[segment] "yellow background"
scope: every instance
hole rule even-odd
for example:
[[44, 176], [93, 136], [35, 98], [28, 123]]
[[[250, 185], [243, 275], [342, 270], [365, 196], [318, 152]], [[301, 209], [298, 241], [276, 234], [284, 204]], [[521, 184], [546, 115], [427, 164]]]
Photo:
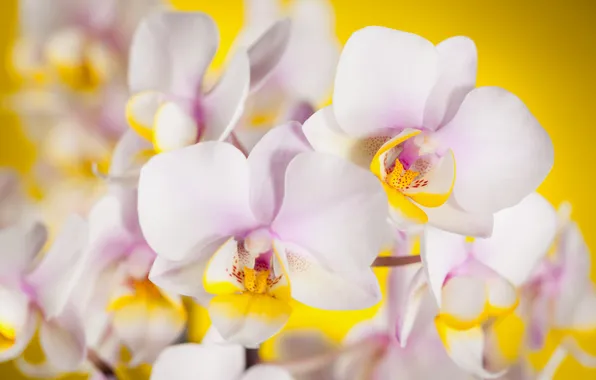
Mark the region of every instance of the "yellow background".
[[[574, 218], [579, 221], [589, 246], [593, 247], [596, 242], [593, 232], [596, 207], [593, 176], [596, 162], [595, 131], [596, 103], [596, 3], [590, 0], [541, 1], [537, 0], [453, 0], [375, 0], [357, 1], [335, 0], [337, 33], [343, 43], [353, 31], [368, 25], [381, 25], [417, 33], [436, 43], [451, 36], [464, 35], [471, 37], [477, 44], [479, 53], [478, 85], [497, 85], [505, 88], [521, 97], [550, 134], [555, 144], [556, 161], [554, 169], [539, 191], [555, 204], [567, 199], [574, 205]], [[176, 6], [186, 9], [206, 11], [214, 17], [221, 29], [222, 45], [215, 64], [220, 63], [242, 23], [243, 13], [241, 0], [172, 0]], [[3, 113], [0, 117], [0, 165], [14, 165], [26, 172], [32, 163], [30, 148], [16, 127], [14, 117]], [[16, 0], [1, 0], [0, 23], [0, 45], [3, 54], [14, 32], [16, 16]], [[307, 324], [325, 323], [329, 325], [331, 335], [338, 335], [354, 318], [354, 314], [318, 314], [308, 316]], [[596, 373], [582, 368], [572, 360], [567, 360], [556, 379], [595, 377]], [[5, 92], [8, 88], [6, 72], [0, 73], [1, 90]], [[8, 373], [0, 369], [0, 375]]]

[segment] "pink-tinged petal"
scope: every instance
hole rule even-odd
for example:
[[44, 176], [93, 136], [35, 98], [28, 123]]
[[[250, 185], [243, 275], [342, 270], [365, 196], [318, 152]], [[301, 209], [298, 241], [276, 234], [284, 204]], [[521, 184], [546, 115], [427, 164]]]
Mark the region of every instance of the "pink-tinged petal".
[[109, 172], [109, 176], [114, 178], [114, 187], [118, 186], [129, 185], [136, 188], [138, 181], [138, 174], [144, 161], [143, 154], [152, 148], [151, 143], [138, 135], [135, 131], [128, 130], [121, 137], [116, 146], [112, 155], [111, 163]]
[[[0, 349], [0, 363], [14, 359], [22, 354], [31, 341], [36, 331], [39, 319], [39, 314], [26, 303], [24, 307], [13, 302], [21, 302], [15, 300], [8, 304], [6, 297], [2, 294], [3, 290], [0, 289], [0, 301], [2, 301], [3, 309], [0, 313], [0, 318], [6, 318], [5, 313], [9, 312], [14, 316], [23, 317], [18, 322], [19, 326], [15, 323], [15, 327], [19, 327], [14, 342], [10, 347], [6, 348]], [[16, 311], [15, 307], [20, 309]]]
[[282, 368], [271, 365], [258, 365], [250, 368], [239, 380], [292, 380], [294, 379], [289, 372]]
[[168, 380], [172, 379], [183, 380], [211, 379], [226, 380], [238, 380], [244, 371], [245, 365], [245, 357], [244, 348], [239, 345], [197, 344], [188, 343], [169, 347], [160, 354], [155, 363], [151, 375], [151, 380]]
[[[272, 24], [277, 20], [282, 17], [282, 10], [279, 1], [275, 0], [244, 0], [244, 23], [248, 30], [249, 37], [253, 34], [255, 34], [252, 40], [255, 40], [262, 32], [265, 28]], [[256, 34], [259, 30], [256, 29], [260, 29], [260, 33]]]
[[18, 282], [21, 277], [30, 269], [40, 251], [47, 239], [47, 230], [41, 223], [20, 223], [16, 225], [0, 229], [0, 247], [2, 247], [2, 252], [0, 255], [0, 279], [5, 283], [11, 283]]
[[278, 215], [272, 225], [272, 230], [277, 233], [281, 241], [296, 243], [312, 254], [325, 268], [339, 272], [361, 272], [368, 267], [381, 251], [392, 243], [387, 218], [387, 198], [378, 180], [367, 170], [352, 164], [335, 156], [319, 153], [308, 152], [297, 155], [287, 167], [284, 199]]
[[488, 237], [492, 234], [494, 219], [492, 213], [470, 213], [463, 210], [458, 206], [452, 198], [440, 207], [421, 207], [428, 217], [430, 225], [440, 229], [462, 235], [484, 237]]
[[163, 349], [174, 342], [182, 334], [185, 324], [185, 313], [180, 299], [176, 298], [167, 303], [151, 299], [143, 299], [137, 297], [120, 305], [113, 311], [113, 326], [114, 330], [121, 340], [129, 349], [133, 357], [130, 363], [133, 367], [142, 363], [152, 363]]
[[188, 98], [193, 98], [200, 90], [203, 75], [216, 52], [219, 41], [219, 37], [216, 25], [208, 15], [202, 13], [178, 12], [157, 12], [147, 17], [138, 27], [131, 45], [129, 69], [129, 90], [134, 93], [153, 90]]
[[282, 203], [284, 195], [284, 189], [286, 170], [291, 161], [299, 154], [312, 150], [303, 133], [300, 124], [294, 122], [290, 122], [270, 130], [253, 149], [248, 158], [251, 185], [250, 194], [251, 208], [258, 221], [264, 224], [270, 224], [277, 214]]
[[413, 264], [401, 267], [392, 268], [388, 278], [387, 299], [386, 304], [388, 321], [392, 331], [393, 329], [402, 347], [406, 347], [410, 335], [416, 336], [420, 334], [420, 327], [416, 322], [419, 317], [419, 311], [425, 296], [428, 296], [428, 288], [426, 285], [426, 276], [424, 270], [420, 264]]
[[240, 119], [244, 111], [245, 106], [245, 102], [248, 96], [250, 83], [250, 64], [248, 54], [243, 50], [239, 50], [234, 55], [226, 67], [224, 72], [215, 87], [205, 96], [203, 105], [205, 114], [204, 117], [204, 130], [200, 137], [200, 141], [209, 141], [213, 140], [222, 141], [226, 139], [232, 131]]
[[27, 278], [28, 284], [34, 288], [38, 305], [42, 308], [45, 318], [57, 317], [65, 307], [80, 279], [87, 260], [84, 250], [88, 240], [88, 226], [85, 220], [76, 215], [72, 215], [65, 223], [60, 233], [56, 238], [51, 247], [35, 270]]
[[295, 98], [303, 100], [319, 105], [329, 99], [333, 85], [337, 65], [340, 53], [341, 46], [335, 34], [335, 24], [333, 8], [329, 1], [305, 0], [291, 3], [290, 12], [292, 18], [292, 31], [286, 52], [276, 71], [276, 79], [283, 81], [283, 85]]
[[355, 310], [364, 309], [375, 305], [382, 299], [378, 281], [370, 268], [364, 267], [359, 271], [348, 274], [334, 271], [333, 267], [327, 268], [322, 265], [314, 255], [298, 245], [282, 241], [275, 241], [274, 247], [288, 273], [292, 298], [311, 307], [327, 310]]
[[106, 195], [98, 200], [89, 213], [88, 220], [89, 229], [88, 238], [90, 244], [95, 244], [100, 243], [101, 240], [111, 235], [119, 233], [124, 227], [123, 222], [121, 204], [116, 196], [112, 195]]
[[437, 301], [440, 308], [441, 306], [441, 291], [445, 281], [450, 271], [464, 262], [468, 257], [468, 253], [464, 236], [454, 234], [431, 227], [427, 227], [422, 240], [421, 255], [423, 261], [423, 265], [427, 272], [430, 288]]
[[287, 18], [276, 22], [270, 27], [254, 42], [250, 46], [247, 51], [250, 63], [250, 87], [253, 91], [258, 89], [267, 79], [278, 64], [285, 52], [290, 37], [291, 23]]
[[155, 284], [161, 288], [174, 293], [195, 298], [199, 302], [203, 305], [207, 305], [212, 296], [206, 292], [203, 283], [203, 277], [209, 260], [213, 254], [227, 239], [224, 238], [207, 247], [199, 255], [201, 258], [193, 261], [170, 261], [161, 257], [157, 257], [152, 266], [149, 275], [149, 279]]
[[441, 338], [449, 355], [457, 365], [468, 372], [481, 378], [488, 379], [498, 378], [504, 374], [507, 370], [497, 373], [490, 372], [484, 368], [484, 356], [485, 334], [481, 327], [477, 327], [467, 330], [456, 330], [449, 327], [440, 320], [442, 319], [437, 319], [436, 324]]
[[435, 84], [427, 101], [424, 112], [424, 127], [429, 129], [434, 130], [447, 123], [452, 119], [467, 94], [475, 87], [477, 68], [477, 51], [474, 43], [470, 38], [458, 36], [443, 41], [436, 46], [438, 52], [439, 68], [439, 75], [437, 83]]
[[86, 343], [83, 322], [80, 317], [72, 308], [66, 308], [63, 313], [56, 317], [43, 321], [40, 328], [40, 344], [49, 362], [56, 368], [63, 371], [74, 371], [80, 366], [86, 357]]
[[287, 322], [291, 314], [292, 309], [285, 301], [266, 295], [246, 292], [239, 294], [224, 294], [218, 295], [211, 300], [208, 310], [213, 325], [225, 340], [231, 343], [237, 343], [247, 347], [255, 347], [279, 332]]
[[555, 305], [555, 323], [561, 326], [567, 326], [576, 306], [583, 294], [577, 289], [587, 289], [590, 283], [590, 253], [586, 243], [578, 226], [575, 222], [569, 222], [558, 238], [560, 242], [557, 248], [558, 250], [556, 254], [561, 256], [563, 268], [559, 282], [558, 296]]
[[422, 126], [425, 104], [438, 77], [438, 54], [432, 43], [417, 35], [381, 27], [367, 27], [354, 33], [345, 45], [338, 64], [333, 99], [335, 113], [340, 126], [349, 134], [358, 137], [377, 135], [388, 128], [397, 128], [402, 129]]
[[255, 224], [249, 204], [249, 167], [243, 154], [231, 145], [224, 143], [208, 142], [161, 154], [150, 160], [142, 169], [139, 186], [139, 218], [143, 233], [149, 244], [158, 254], [169, 260], [199, 260], [204, 248], [223, 238], [239, 234]]
[[354, 138], [345, 133], [338, 124], [334, 113], [333, 106], [328, 106], [318, 111], [313, 115], [307, 119], [303, 126], [303, 131], [309, 142], [316, 151], [326, 153], [337, 155], [365, 168], [369, 168], [371, 162], [378, 148], [366, 143], [366, 140]]
[[518, 205], [501, 211], [496, 214], [493, 235], [487, 239], [477, 239], [474, 243], [474, 253], [476, 258], [487, 266], [491, 268], [514, 285], [518, 286], [524, 283], [541, 258], [545, 255], [554, 238], [556, 230], [556, 213], [552, 206], [536, 192], [525, 197]]
[[457, 178], [454, 189], [454, 196], [459, 205], [465, 210], [472, 212], [492, 213], [504, 208], [514, 206], [524, 197], [535, 190], [550, 171], [554, 160], [553, 146], [549, 136], [519, 98], [505, 90], [495, 87], [481, 87], [470, 92], [464, 100], [458, 112], [451, 121], [437, 132], [437, 140], [454, 151], [457, 164]]

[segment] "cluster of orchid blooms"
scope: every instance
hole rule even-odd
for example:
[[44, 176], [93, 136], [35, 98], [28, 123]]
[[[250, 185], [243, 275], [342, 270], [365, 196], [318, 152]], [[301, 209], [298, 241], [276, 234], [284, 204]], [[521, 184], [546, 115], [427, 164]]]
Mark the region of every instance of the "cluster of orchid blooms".
[[[551, 169], [555, 157], [549, 136], [518, 97], [498, 87], [476, 87], [477, 50], [470, 38], [452, 37], [436, 45], [417, 35], [381, 27], [368, 27], [354, 32], [342, 50], [333, 33], [333, 12], [324, 0], [296, 0], [286, 9], [274, 0], [246, 1], [246, 24], [219, 73], [208, 69], [219, 45], [218, 29], [208, 14], [174, 11], [152, 0], [21, 0], [22, 33], [14, 48], [14, 66], [22, 80], [22, 90], [10, 99], [32, 140], [39, 145], [38, 181], [49, 190], [40, 206], [25, 198], [14, 173], [4, 171], [0, 185], [0, 361], [13, 360], [26, 375], [53, 377], [66, 372], [87, 372], [102, 379], [123, 362], [123, 347], [130, 355], [125, 365], [153, 364], [151, 379], [395, 379], [470, 378], [549, 379], [567, 354], [588, 366], [596, 366], [596, 295], [589, 277], [589, 252], [567, 204], [556, 210], [535, 191]], [[375, 319], [356, 325], [341, 344], [329, 342], [317, 334], [282, 333], [278, 340], [278, 360], [248, 363], [244, 353], [279, 333], [289, 319], [295, 302], [326, 310], [359, 310], [383, 303]], [[212, 325], [202, 344], [183, 343], [187, 317], [183, 296], [207, 307]], [[506, 318], [521, 318], [525, 328], [515, 355], [503, 353], [495, 327]], [[547, 333], [555, 334], [558, 347], [546, 368], [537, 372], [527, 362], [526, 353], [542, 348]], [[21, 353], [37, 337], [46, 358], [41, 364], [28, 362]], [[370, 266], [391, 266], [387, 283], [380, 285]], [[333, 102], [321, 108], [331, 93]]]

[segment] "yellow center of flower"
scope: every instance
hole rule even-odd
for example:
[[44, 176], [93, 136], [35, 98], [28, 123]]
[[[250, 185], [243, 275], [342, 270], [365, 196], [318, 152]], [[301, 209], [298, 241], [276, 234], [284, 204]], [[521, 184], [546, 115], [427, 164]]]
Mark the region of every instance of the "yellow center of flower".
[[393, 169], [389, 171], [385, 179], [386, 183], [395, 190], [402, 191], [408, 188], [420, 173], [416, 171], [412, 170], [405, 170], [403, 164], [398, 160], [400, 159], [395, 159], [395, 165]]
[[269, 289], [269, 280], [270, 270], [259, 270], [246, 267], [244, 269], [244, 285], [247, 291], [257, 294], [266, 294]]
[[8, 349], [12, 347], [16, 340], [16, 331], [14, 327], [6, 322], [0, 322], [0, 352]]

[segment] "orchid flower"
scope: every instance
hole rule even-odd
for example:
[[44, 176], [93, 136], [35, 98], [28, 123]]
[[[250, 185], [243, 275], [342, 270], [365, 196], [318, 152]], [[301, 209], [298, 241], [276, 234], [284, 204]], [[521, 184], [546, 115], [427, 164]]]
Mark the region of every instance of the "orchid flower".
[[276, 42], [279, 34], [283, 35], [288, 27], [285, 23], [276, 24], [262, 39], [248, 50], [239, 49], [228, 62], [226, 70], [211, 89], [205, 89], [204, 75], [217, 50], [219, 37], [216, 25], [208, 15], [201, 13], [161, 12], [147, 17], [138, 28], [131, 47], [129, 73], [129, 88], [132, 96], [128, 103], [126, 113], [130, 125], [141, 136], [152, 142], [156, 152], [168, 151], [204, 141], [223, 141], [228, 137], [241, 116], [251, 81], [258, 75], [266, 76], [272, 59], [274, 64], [284, 44], [267, 45], [272, 41]]
[[243, 347], [239, 345], [218, 345], [182, 344], [167, 348], [158, 358], [151, 374], [151, 380], [168, 380], [173, 378], [180, 380], [212, 379], [225, 380], [293, 380], [290, 374], [281, 368], [269, 365], [259, 365], [252, 367], [245, 372], [245, 353]]
[[38, 212], [35, 208], [33, 202], [27, 196], [20, 180], [17, 172], [10, 169], [0, 168], [0, 229], [22, 222], [32, 222], [38, 219]]
[[62, 371], [76, 370], [85, 358], [86, 350], [85, 337], [81, 320], [71, 301], [71, 296], [79, 278], [85, 261], [82, 253], [86, 243], [87, 225], [80, 217], [72, 216], [67, 222], [47, 253], [40, 259], [38, 255], [46, 240], [46, 230], [41, 224], [19, 224], [0, 230], [0, 244], [2, 251], [0, 258], [0, 353], [0, 361], [8, 361], [19, 356], [32, 339], [40, 321], [39, 335], [41, 346], [48, 362], [51, 366]]
[[[90, 347], [96, 348], [96, 352], [109, 362], [116, 362], [119, 358], [120, 344], [110, 344], [114, 341], [124, 344], [132, 355], [130, 367], [143, 363], [152, 363], [160, 352], [168, 345], [174, 342], [182, 333], [186, 323], [186, 313], [180, 297], [157, 288], [148, 278], [149, 270], [156, 256], [147, 244], [140, 230], [137, 213], [137, 188], [126, 183], [116, 182], [111, 184], [107, 194], [95, 204], [89, 215], [90, 241], [90, 258], [86, 273], [86, 285], [80, 289], [79, 300], [85, 318]], [[123, 137], [114, 154], [110, 174], [114, 178], [124, 177], [139, 164], [136, 154], [151, 146], [130, 130]]]
[[291, 19], [292, 23], [289, 41], [282, 58], [266, 79], [252, 85], [252, 92], [247, 101], [247, 109], [236, 132], [244, 147], [252, 148], [267, 131], [276, 124], [290, 120], [294, 120], [302, 123], [313, 113], [316, 108], [326, 101], [330, 95], [336, 66], [339, 55], [340, 45], [334, 33], [334, 17], [332, 5], [326, 0], [294, 0], [287, 9], [282, 9], [280, 0], [245, 0], [245, 24], [236, 44], [242, 46], [249, 46], [259, 38], [267, 28], [285, 15]]
[[556, 228], [556, 218], [554, 210], [547, 201], [535, 193], [526, 197], [516, 206], [502, 210], [495, 215], [495, 223], [492, 237], [485, 239], [474, 239], [428, 227], [422, 245], [422, 259], [427, 272], [430, 287], [439, 307], [439, 314], [436, 321], [437, 327], [447, 350], [456, 363], [466, 370], [479, 376], [487, 377], [494, 376], [482, 368], [485, 337], [483, 329], [488, 322], [511, 313], [519, 303], [518, 290], [529, 278], [532, 271], [546, 253], [554, 237]]
[[145, 12], [160, 3], [155, 0], [20, 0], [20, 9], [21, 37], [14, 51], [14, 62], [17, 70], [34, 81], [41, 82], [45, 81], [48, 75], [57, 77], [60, 82], [74, 90], [93, 90], [119, 76], [122, 77], [122, 70], [126, 61], [126, 52], [134, 27]]
[[426, 280], [422, 267], [418, 264], [402, 267], [392, 268], [388, 280], [386, 302], [373, 319], [356, 325], [348, 334], [344, 343], [345, 347], [353, 347], [352, 352], [347, 349], [337, 364], [336, 374], [338, 379], [346, 380], [369, 379], [382, 380], [400, 378], [419, 380], [434, 378], [447, 378], [460, 379], [471, 378], [471, 376], [458, 367], [446, 354], [433, 323], [433, 319], [436, 313], [436, 307], [426, 285]]
[[[550, 252], [543, 260], [531, 281], [525, 286], [524, 291], [529, 307], [527, 318], [529, 326], [529, 344], [531, 348], [541, 348], [549, 329], [553, 329], [560, 341], [562, 351], [569, 353], [585, 366], [596, 367], [596, 352], [593, 348], [596, 340], [596, 293], [590, 280], [590, 253], [578, 225], [570, 219], [571, 206], [565, 202], [559, 209], [559, 217], [558, 232]], [[558, 355], [558, 360], [562, 361], [566, 355]]]
[[386, 222], [386, 197], [374, 177], [364, 170], [334, 156], [312, 152], [298, 124], [288, 123], [272, 130], [256, 145], [248, 158], [230, 144], [217, 142], [203, 143], [156, 156], [142, 168], [139, 186], [139, 219], [145, 237], [158, 256], [151, 270], [150, 279], [162, 288], [196, 298], [208, 309], [213, 325], [226, 340], [249, 346], [261, 343], [279, 331], [285, 324], [291, 313], [290, 298], [316, 308], [341, 310], [366, 308], [380, 301], [380, 290], [370, 265], [390, 239]]
[[354, 33], [345, 45], [338, 64], [332, 105], [320, 110], [305, 123], [304, 132], [315, 150], [337, 154], [370, 169], [380, 180], [388, 195], [390, 209], [395, 220], [430, 224], [448, 231], [477, 236], [490, 236], [495, 212], [514, 205], [536, 188], [549, 172], [553, 162], [553, 148], [549, 137], [519, 98], [502, 89], [494, 87], [475, 88], [477, 57], [475, 43], [464, 37], [450, 38], [435, 46], [421, 36], [381, 27], [368, 27]]

